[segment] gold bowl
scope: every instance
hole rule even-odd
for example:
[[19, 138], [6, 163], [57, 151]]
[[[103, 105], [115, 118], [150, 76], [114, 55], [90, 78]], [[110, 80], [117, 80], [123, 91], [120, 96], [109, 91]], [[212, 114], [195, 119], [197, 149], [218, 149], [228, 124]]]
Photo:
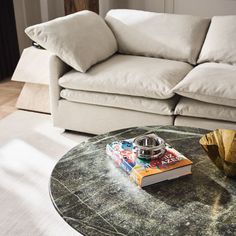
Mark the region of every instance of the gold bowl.
[[212, 161], [226, 176], [231, 177], [236, 177], [236, 130], [216, 129], [218, 130], [216, 130], [205, 135], [199, 141], [201, 145], [208, 155], [209, 157]]

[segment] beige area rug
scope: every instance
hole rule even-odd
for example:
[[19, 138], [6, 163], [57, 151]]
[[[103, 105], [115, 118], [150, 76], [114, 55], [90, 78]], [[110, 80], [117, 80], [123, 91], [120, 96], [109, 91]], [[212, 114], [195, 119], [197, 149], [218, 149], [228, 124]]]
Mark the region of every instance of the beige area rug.
[[0, 121], [0, 235], [9, 236], [61, 236], [80, 235], [65, 222], [59, 215], [54, 208], [50, 200], [48, 188], [50, 175], [53, 168], [56, 163], [66, 152], [79, 143], [87, 139], [89, 137], [74, 133], [70, 133], [53, 127], [50, 116], [37, 113], [22, 111], [17, 111]]

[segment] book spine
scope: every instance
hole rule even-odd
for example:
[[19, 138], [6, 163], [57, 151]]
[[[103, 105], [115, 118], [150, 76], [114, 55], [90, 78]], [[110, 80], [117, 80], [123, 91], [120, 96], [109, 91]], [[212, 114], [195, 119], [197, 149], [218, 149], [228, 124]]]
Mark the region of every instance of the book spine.
[[130, 172], [130, 177], [133, 182], [135, 182], [140, 188], [142, 185], [142, 180], [143, 176], [140, 175], [135, 169], [136, 168], [133, 168], [131, 174]]

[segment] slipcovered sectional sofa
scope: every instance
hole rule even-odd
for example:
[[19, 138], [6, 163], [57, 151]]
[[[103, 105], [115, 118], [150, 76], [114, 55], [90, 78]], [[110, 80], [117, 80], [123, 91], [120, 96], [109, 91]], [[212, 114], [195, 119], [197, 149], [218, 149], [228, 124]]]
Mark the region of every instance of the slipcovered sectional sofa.
[[54, 125], [66, 129], [96, 134], [127, 127], [153, 125], [180, 125], [211, 129], [220, 128], [227, 128], [236, 129], [236, 16], [216, 16], [211, 19], [185, 15], [163, 14], [132, 10], [110, 10], [104, 20], [93, 12], [85, 11], [27, 28], [26, 32], [31, 39], [47, 49], [45, 57], [49, 57], [51, 105]]

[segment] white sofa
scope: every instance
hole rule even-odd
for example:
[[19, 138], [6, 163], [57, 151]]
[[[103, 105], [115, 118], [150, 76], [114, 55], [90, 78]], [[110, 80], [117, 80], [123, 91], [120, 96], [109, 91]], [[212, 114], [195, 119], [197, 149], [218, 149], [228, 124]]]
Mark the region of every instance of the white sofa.
[[[236, 16], [221, 16], [210, 19], [192, 16], [182, 15], [162, 14], [132, 10], [111, 10], [106, 17], [106, 25], [100, 22], [98, 28], [92, 19], [88, 26], [86, 18], [91, 19], [96, 14], [89, 12], [77, 13], [75, 17], [79, 17], [83, 14], [84, 19], [78, 18], [78, 24], [74, 29], [79, 31], [78, 37], [73, 34], [68, 36], [68, 31], [73, 31], [73, 26], [68, 30], [69, 21], [67, 16], [67, 27], [64, 32], [57, 29], [66, 18], [60, 18], [55, 26], [50, 22], [31, 27], [25, 31], [32, 39], [48, 50], [49, 59], [51, 107], [54, 125], [66, 129], [89, 133], [98, 134], [117, 129], [136, 126], [157, 125], [171, 125], [190, 126], [209, 129], [222, 128], [236, 129]], [[61, 31], [58, 37], [64, 38], [60, 45], [60, 38], [53, 38], [52, 42], [49, 34], [52, 24], [54, 32]], [[69, 36], [71, 44], [62, 53], [63, 45]], [[109, 26], [114, 37], [107, 30]], [[78, 42], [74, 42], [73, 37], [78, 38]], [[79, 55], [71, 55], [75, 50]], [[104, 37], [109, 37], [108, 42]]]

